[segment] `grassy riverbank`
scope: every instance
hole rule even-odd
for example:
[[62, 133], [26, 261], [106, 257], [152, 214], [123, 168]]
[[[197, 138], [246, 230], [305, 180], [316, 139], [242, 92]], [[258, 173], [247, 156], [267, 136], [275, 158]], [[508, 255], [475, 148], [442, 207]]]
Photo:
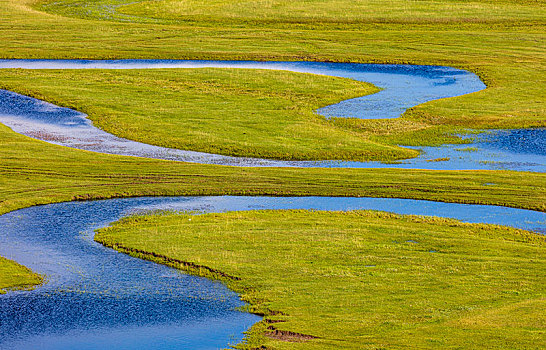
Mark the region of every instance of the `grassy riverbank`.
[[[30, 206], [64, 201], [97, 199], [134, 196], [183, 195], [258, 195], [281, 196], [365, 196], [410, 198], [452, 202], [500, 205], [546, 211], [546, 175], [537, 173], [524, 173], [505, 171], [439, 171], [384, 169], [340, 169], [240, 168], [192, 164], [99, 154], [66, 148], [35, 140], [15, 133], [5, 126], [0, 126], [0, 214]], [[3, 258], [0, 262], [0, 269], [11, 272], [7, 274], [0, 273], [0, 288], [35, 284], [39, 280], [21, 267]], [[17, 280], [12, 279], [14, 268], [19, 272]]]
[[507, 171], [437, 171], [392, 169], [244, 168], [193, 164], [100, 154], [67, 148], [32, 139], [15, 133], [5, 126], [0, 126], [0, 213], [34, 205], [64, 201], [119, 197], [154, 195], [258, 195], [285, 196], [341, 196], [394, 197], [465, 203], [490, 204], [546, 211], [546, 174]]
[[370, 140], [374, 133], [363, 133], [340, 127], [313, 112], [317, 109], [343, 100], [378, 92], [372, 85], [348, 79], [279, 71], [235, 69], [178, 69], [154, 70], [64, 70], [58, 71], [0, 70], [0, 87], [19, 92], [82, 111], [89, 115], [96, 126], [118, 136], [159, 146], [235, 156], [296, 160], [390, 160], [415, 157], [419, 152]]
[[[170, 214], [126, 218], [99, 232], [95, 239], [109, 247], [146, 259], [169, 264], [198, 274], [222, 279], [251, 303], [253, 311], [266, 314], [266, 319], [279, 323], [262, 323], [254, 327], [250, 335], [249, 349], [262, 345], [277, 349], [450, 348], [487, 348], [538, 349], [546, 346], [544, 335], [546, 284], [544, 247], [546, 243], [543, 236], [498, 226], [465, 224], [450, 220], [401, 216], [375, 212], [252, 211], [192, 216]], [[285, 340], [304, 341], [292, 343]]]
[[43, 278], [39, 275], [34, 273], [25, 267], [18, 264], [10, 260], [0, 257], [0, 294], [4, 294], [6, 290], [15, 289], [24, 289], [43, 283]]

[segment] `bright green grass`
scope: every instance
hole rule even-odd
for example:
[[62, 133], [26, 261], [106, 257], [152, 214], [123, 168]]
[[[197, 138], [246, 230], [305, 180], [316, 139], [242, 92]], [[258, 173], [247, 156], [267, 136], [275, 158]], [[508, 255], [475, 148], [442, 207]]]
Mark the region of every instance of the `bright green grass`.
[[376, 92], [371, 85], [347, 79], [281, 71], [233, 69], [154, 69], [143, 70], [0, 70], [0, 88], [8, 89], [87, 113], [96, 126], [121, 137], [159, 146], [227, 155], [290, 160], [326, 160], [389, 161], [417, 156], [417, 150], [399, 148], [396, 144], [425, 146], [464, 142], [451, 134], [464, 132], [464, 124], [451, 126], [415, 116], [411, 112], [402, 118], [368, 120], [337, 118], [329, 120], [313, 112], [319, 108], [342, 100]]
[[338, 127], [312, 111], [324, 106], [378, 91], [374, 86], [352, 80], [315, 75], [279, 71], [235, 69], [191, 69], [155, 70], [68, 70], [64, 71], [0, 70], [1, 87], [31, 95], [87, 113], [97, 126], [117, 136], [159, 146], [227, 155], [294, 160], [344, 159], [357, 160], [391, 160], [416, 156], [418, 152], [369, 140], [371, 133], [367, 135]]
[[[92, 19], [100, 18], [91, 1], [86, 1], [84, 10], [72, 7], [73, 1], [56, 1], [56, 5], [48, 9], [66, 14], [64, 3], [76, 15], [87, 19], [65, 17], [36, 10], [42, 2], [31, 0], [0, 1], [0, 30], [3, 39], [0, 43], [0, 56], [7, 58], [170, 58], [316, 60], [405, 63], [450, 65], [476, 71], [486, 82], [489, 89], [474, 94], [430, 103], [416, 108], [406, 115], [408, 119], [439, 125], [445, 124], [475, 128], [521, 127], [546, 126], [543, 94], [545, 63], [545, 8], [542, 1], [404, 1], [352, 1], [288, 2], [268, 2], [271, 7], [258, 5], [253, 11], [250, 2], [245, 2], [239, 11], [232, 1], [138, 3], [122, 9], [128, 13], [138, 13], [150, 17], [176, 17], [179, 5], [195, 7], [195, 17], [187, 21], [182, 18], [171, 24], [120, 22]], [[355, 130], [368, 130], [374, 127], [367, 122], [351, 121]], [[251, 18], [264, 18], [258, 23]], [[244, 11], [242, 20], [237, 12]], [[308, 19], [319, 16], [320, 21]], [[105, 4], [118, 3], [112, 0]], [[368, 11], [357, 8], [366, 7]]]
[[28, 288], [42, 283], [43, 279], [40, 275], [33, 273], [25, 267], [18, 264], [10, 260], [0, 257], [0, 294], [4, 294], [7, 289], [15, 289]]
[[[222, 279], [252, 305], [252, 311], [265, 314], [267, 319], [285, 321], [271, 324], [261, 323], [250, 333], [249, 349], [264, 345], [269, 349], [378, 349], [436, 348], [539, 349], [546, 346], [544, 309], [546, 302], [545, 240], [543, 236], [499, 226], [466, 224], [451, 220], [402, 216], [366, 211], [348, 212], [270, 211], [254, 211], [217, 214], [140, 216], [125, 218], [108, 228], [99, 230], [95, 239], [109, 247], [143, 258], [165, 263], [167, 258], [179, 260], [169, 264], [197, 274]], [[288, 343], [264, 337], [265, 327], [272, 325], [276, 329], [319, 337], [303, 343]], [[220, 272], [241, 280], [225, 277]], [[184, 261], [195, 265], [189, 268]]]
[[406, 118], [371, 120], [328, 120], [312, 112], [320, 107], [346, 99], [376, 92], [376, 87], [346, 79], [279, 71], [235, 69], [184, 69], [154, 70], [0, 70], [0, 87], [15, 91], [87, 113], [97, 126], [118, 136], [160, 146], [228, 155], [295, 160], [341, 159], [388, 161], [416, 156], [418, 151], [396, 147], [397, 142], [414, 145], [436, 145], [445, 142], [463, 142], [457, 138], [447, 136], [461, 129]]
[[[416, 120], [427, 120], [426, 124], [448, 124], [469, 127], [525, 127], [545, 125], [543, 92], [545, 63], [544, 1], [499, 1], [454, 3], [405, 1], [375, 2], [376, 11], [369, 15], [349, 9], [351, 21], [339, 19], [341, 11], [331, 11], [340, 4], [326, 1], [321, 16], [332, 17], [319, 21], [300, 20], [310, 15], [298, 14], [300, 19], [279, 21], [275, 16], [286, 11], [267, 12], [271, 20], [258, 23], [244, 19], [201, 19], [164, 25], [141, 23], [120, 23], [89, 19], [70, 18], [41, 12], [32, 7], [43, 2], [32, 0], [0, 0], [0, 58], [172, 58], [326, 60], [338, 61], [443, 64], [469, 69], [480, 74], [490, 88], [479, 93], [430, 103], [416, 108], [405, 116], [412, 119], [406, 126], [395, 123], [384, 128], [383, 142], [397, 128], [409, 129]], [[542, 174], [525, 174], [510, 172], [435, 172], [427, 171], [315, 169], [233, 169], [99, 155], [48, 145], [15, 134], [0, 125], [0, 213], [27, 206], [69, 200], [143, 195], [208, 194], [339, 195], [417, 198], [446, 201], [503, 205], [545, 210], [546, 179]], [[374, 123], [342, 120], [356, 130], [377, 130]], [[404, 138], [396, 132], [392, 142], [414, 143], [414, 136]], [[167, 22], [176, 12], [162, 10]], [[121, 10], [132, 13], [144, 10], [134, 7]], [[395, 10], [403, 6], [408, 16]], [[418, 15], [416, 6], [426, 6]], [[211, 7], [207, 13], [220, 14]], [[373, 4], [369, 2], [351, 2], [355, 4]], [[480, 19], [468, 20], [469, 14]], [[299, 6], [294, 2], [282, 6]]]

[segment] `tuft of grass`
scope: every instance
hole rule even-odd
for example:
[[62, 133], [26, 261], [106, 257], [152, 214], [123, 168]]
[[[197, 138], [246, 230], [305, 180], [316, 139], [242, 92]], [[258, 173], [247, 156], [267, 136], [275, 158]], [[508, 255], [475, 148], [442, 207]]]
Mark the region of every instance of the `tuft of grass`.
[[541, 348], [545, 346], [543, 309], [546, 295], [546, 274], [544, 270], [546, 242], [544, 236], [500, 226], [467, 224], [452, 220], [429, 217], [403, 216], [373, 211], [329, 212], [294, 210], [290, 211], [260, 211], [197, 215], [173, 214], [127, 217], [98, 232], [94, 239], [107, 246], [132, 255], [177, 267], [193, 273], [222, 280], [250, 303], [249, 311], [265, 315], [265, 320], [254, 327], [240, 348], [311, 349], [442, 348]]
[[441, 157], [443, 158], [438, 158], [426, 160], [428, 162], [439, 162], [448, 161], [451, 159], [448, 157]]
[[476, 152], [478, 149], [475, 147], [468, 147], [464, 148], [459, 148], [455, 149], [456, 151], [465, 152]]

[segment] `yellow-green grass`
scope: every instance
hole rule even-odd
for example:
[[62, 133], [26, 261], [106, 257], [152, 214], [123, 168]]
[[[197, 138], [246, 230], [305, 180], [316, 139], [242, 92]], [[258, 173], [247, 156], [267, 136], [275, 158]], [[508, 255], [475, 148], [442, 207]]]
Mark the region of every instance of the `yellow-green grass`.
[[[279, 20], [271, 10], [262, 23], [230, 18], [172, 21], [174, 2], [161, 10], [169, 24], [111, 22], [102, 20], [71, 18], [35, 10], [44, 2], [32, 0], [0, 0], [0, 58], [162, 58], [323, 60], [361, 62], [435, 64], [449, 65], [469, 69], [478, 73], [488, 86], [487, 90], [466, 96], [434, 102], [415, 108], [401, 121], [377, 122], [340, 120], [359, 132], [382, 128], [382, 143], [395, 130], [425, 129], [430, 124], [447, 124], [466, 127], [522, 127], [545, 126], [543, 92], [545, 63], [544, 7], [542, 1], [463, 2], [461, 6], [451, 2], [409, 2], [405, 1], [336, 3], [325, 0], [321, 14], [324, 20], [300, 20], [310, 17], [318, 3], [303, 9], [307, 15], [293, 11], [299, 19]], [[99, 155], [48, 145], [15, 134], [0, 125], [0, 213], [31, 205], [70, 200], [144, 195], [211, 194], [342, 195], [417, 198], [446, 201], [502, 205], [545, 210], [545, 177], [540, 174], [505, 172], [440, 172], [405, 170], [253, 169], [233, 169]], [[369, 15], [353, 9], [357, 4], [376, 7]], [[414, 137], [404, 137], [397, 134], [391, 141], [411, 143]], [[343, 20], [341, 11], [332, 11], [333, 7], [346, 8], [351, 20]], [[136, 7], [121, 9], [129, 14], [145, 10]], [[210, 2], [210, 13], [218, 3]], [[431, 5], [420, 11], [415, 7]], [[497, 185], [484, 187], [485, 182]]]
[[417, 156], [418, 152], [369, 140], [370, 135], [339, 127], [313, 112], [319, 108], [346, 99], [377, 92], [377, 88], [371, 85], [347, 79], [281, 71], [234, 69], [188, 69], [155, 70], [70, 70], [64, 71], [0, 70], [0, 87], [34, 96], [87, 113], [97, 126], [118, 136], [159, 146], [235, 156], [297, 160], [343, 159], [358, 160], [392, 160]]
[[32, 139], [14, 132], [0, 124], [0, 213], [34, 205], [73, 200], [153, 195], [234, 195], [317, 196], [391, 197], [421, 199], [450, 202], [489, 204], [546, 211], [546, 174], [506, 171], [441, 171], [386, 169], [258, 168], [245, 168], [195, 164], [102, 154], [67, 148]]
[[[77, 8], [69, 10], [86, 19], [62, 16], [37, 10], [43, 2], [32, 0], [0, 1], [0, 31], [4, 37], [0, 45], [0, 55], [5, 58], [200, 58], [211, 59], [314, 60], [432, 64], [447, 65], [469, 69], [479, 74], [489, 86], [487, 90], [466, 96], [430, 103], [412, 110], [406, 117], [409, 121], [430, 124], [446, 124], [475, 128], [533, 127], [545, 125], [543, 96], [545, 61], [545, 8], [542, 1], [404, 1], [364, 1], [258, 2], [255, 8], [248, 1], [240, 8], [230, 1], [166, 2], [139, 2], [118, 10], [133, 14], [165, 18], [168, 24], [122, 22], [99, 20], [95, 10], [87, 11], [96, 2], [86, 1], [84, 10]], [[173, 22], [168, 18], [177, 16], [178, 6], [194, 6], [193, 14]], [[74, 1], [59, 1], [47, 11], [64, 13], [63, 4], [71, 5]], [[375, 128], [367, 122], [349, 121], [356, 130]], [[113, 0], [100, 3], [117, 3]]]
[[96, 126], [121, 137], [159, 146], [242, 157], [252, 157], [291, 160], [332, 160], [389, 161], [418, 156], [418, 151], [399, 147], [396, 144], [415, 145], [436, 145], [447, 142], [456, 143], [464, 141], [452, 135], [464, 131], [461, 126], [452, 126], [413, 118], [410, 112], [408, 117], [393, 119], [364, 120], [338, 118], [330, 120], [313, 112], [319, 108], [342, 100], [377, 92], [377, 88], [365, 83], [347, 79], [281, 71], [207, 68], [203, 69], [100, 70], [0, 70], [0, 87], [42, 99], [87, 113]]
[[[453, 220], [405, 216], [376, 212], [253, 211], [198, 215], [174, 214], [128, 217], [98, 232], [95, 239], [107, 246], [138, 257], [168, 264], [204, 276], [221, 279], [250, 303], [250, 310], [265, 315], [265, 319], [279, 322], [262, 322], [253, 328], [243, 348], [292, 349], [376, 349], [439, 348], [540, 349], [546, 346], [544, 308], [546, 304], [545, 237], [528, 232], [491, 225], [464, 224]], [[267, 333], [276, 333], [276, 337], [270, 338]], [[306, 340], [293, 343], [285, 340]], [[301, 335], [317, 337], [312, 340]]]
[[42, 283], [43, 279], [39, 274], [34, 273], [25, 267], [20, 265], [13, 261], [0, 257], [0, 294], [6, 293], [6, 290], [21, 289], [26, 289]]
[[380, 22], [415, 23], [511, 23], [515, 17], [525, 22], [530, 22], [543, 20], [544, 9], [540, 6], [543, 1], [501, 0], [475, 0], [471, 1], [451, 0], [423, 0], [419, 1], [383, 0], [354, 1], [348, 0], [314, 0], [300, 1], [276, 0], [240, 1], [236, 3], [225, 0], [138, 0], [93, 0], [89, 1], [73, 0], [48, 0], [39, 2], [37, 8], [53, 13], [58, 13], [68, 16], [85, 18], [158, 24], [217, 22], [263, 24], [280, 26], [290, 24], [330, 24], [334, 23], [349, 25]]

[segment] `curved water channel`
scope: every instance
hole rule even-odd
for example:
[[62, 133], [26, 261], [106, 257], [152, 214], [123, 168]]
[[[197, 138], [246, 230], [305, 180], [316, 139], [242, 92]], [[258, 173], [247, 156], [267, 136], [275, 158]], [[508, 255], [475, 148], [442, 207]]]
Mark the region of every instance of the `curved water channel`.
[[180, 273], [169, 267], [133, 258], [102, 246], [93, 241], [93, 230], [131, 213], [162, 209], [187, 211], [218, 212], [235, 210], [280, 209], [350, 210], [361, 209], [374, 209], [406, 214], [447, 216], [470, 222], [483, 222], [513, 226], [546, 233], [546, 213], [512, 208], [399, 199], [321, 197], [285, 198], [281, 197], [175, 197], [135, 198], [80, 202], [71, 202], [26, 208], [0, 216], [0, 255], [17, 261], [47, 276], [47, 283], [32, 291], [19, 291], [0, 296], [0, 349], [101, 349], [108, 348], [129, 349], [170, 349], [174, 348], [201, 349], [216, 349], [241, 341], [244, 331], [261, 318], [235, 309], [242, 304], [237, 295], [217, 282]]
[[[546, 129], [491, 131], [485, 134], [474, 134], [463, 136], [473, 141], [463, 145], [446, 145], [439, 147], [412, 147], [422, 151], [419, 157], [390, 164], [377, 162], [333, 161], [285, 161], [235, 157], [160, 147], [120, 138], [94, 127], [85, 114], [8, 91], [0, 90], [0, 122], [10, 127], [16, 132], [59, 145], [98, 152], [152, 158], [201, 163], [237, 166], [327, 167], [412, 168], [439, 170], [466, 169], [497, 169], [546, 172], [546, 147], [541, 141], [523, 151], [508, 145], [521, 144], [521, 140], [536, 140], [546, 138]], [[318, 113], [328, 117], [387, 118], [398, 118], [406, 109], [431, 100], [457, 96], [482, 90], [486, 87], [475, 74], [455, 68], [438, 66], [364, 64], [311, 62], [200, 61], [168, 60], [0, 60], [0, 68], [47, 69], [104, 69], [201, 68], [205, 67], [267, 69], [319, 74], [353, 79], [372, 83], [383, 90], [374, 94], [344, 101], [319, 109]], [[431, 161], [438, 159], [450, 159], [447, 161]]]
[[[168, 267], [133, 258], [103, 247], [92, 240], [93, 230], [134, 212], [160, 209], [209, 212], [260, 209], [303, 209], [336, 210], [371, 209], [405, 214], [447, 216], [465, 221], [507, 225], [546, 233], [546, 213], [501, 207], [398, 199], [317, 197], [289, 198], [267, 197], [208, 197], [136, 198], [54, 204], [23, 209], [0, 216], [0, 254], [47, 276], [47, 283], [32, 291], [16, 291], [0, 296], [0, 349], [98, 349], [103, 348], [134, 349], [170, 349], [174, 348], [215, 349], [240, 342], [243, 332], [261, 318], [235, 309], [243, 304], [236, 295], [219, 283], [202, 278], [186, 275]], [[0, 68], [16, 67], [27, 68], [160, 68], [208, 66], [243, 66], [247, 68], [283, 69], [348, 77], [371, 82], [384, 89], [380, 93], [330, 106], [318, 112], [325, 115], [377, 117], [397, 117], [407, 108], [429, 100], [472, 92], [483, 88], [483, 84], [471, 73], [446, 67], [366, 65], [296, 62], [132, 61], [11, 61], [0, 61]], [[147, 149], [148, 145], [120, 139], [96, 129], [81, 113], [9, 92], [0, 92], [0, 121], [17, 131], [37, 138], [37, 127], [43, 127], [42, 134], [60, 129], [68, 139], [53, 142], [83, 149], [69, 142], [82, 143], [80, 129], [101, 136], [100, 142], [118, 142], [129, 145], [114, 153], [171, 159], [171, 150]], [[492, 151], [510, 154], [508, 167], [519, 170], [536, 169], [536, 161], [545, 155], [542, 129], [489, 133], [483, 138]], [[183, 156], [174, 155], [173, 159], [217, 163], [235, 165], [265, 165], [302, 166], [302, 162], [294, 163], [241, 159], [190, 152]], [[472, 168], [471, 161], [462, 160], [449, 166], [457, 169]], [[304, 166], [337, 166], [320, 162]], [[144, 153], [132, 153], [144, 146]], [[340, 166], [354, 166], [348, 162]], [[382, 111], [374, 116], [373, 111]]]

